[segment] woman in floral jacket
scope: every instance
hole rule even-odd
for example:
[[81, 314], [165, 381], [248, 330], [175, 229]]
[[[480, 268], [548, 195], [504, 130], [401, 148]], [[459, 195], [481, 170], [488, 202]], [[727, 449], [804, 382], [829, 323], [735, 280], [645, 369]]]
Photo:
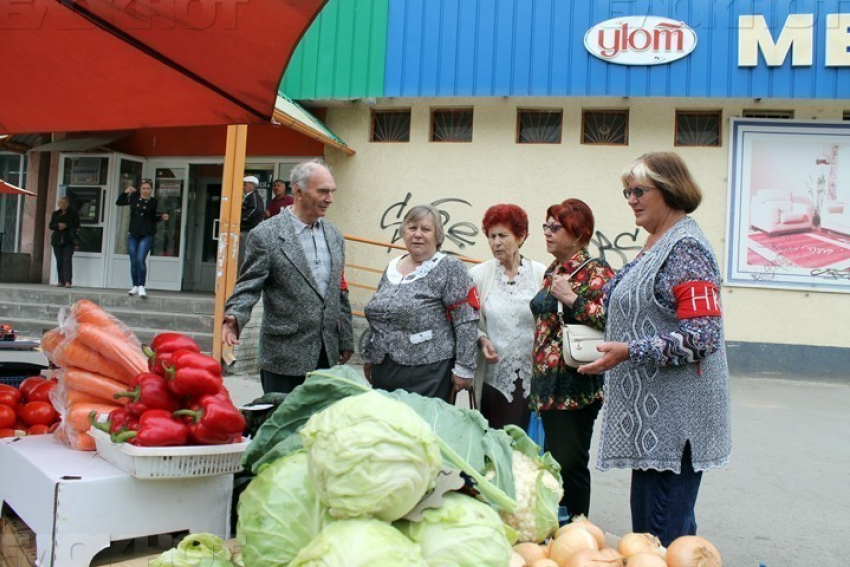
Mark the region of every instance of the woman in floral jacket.
[[591, 257], [587, 249], [594, 227], [593, 213], [585, 203], [577, 199], [569, 199], [560, 204], [549, 207], [546, 222], [543, 226], [547, 249], [556, 259], [546, 271], [542, 288], [530, 302], [536, 325], [535, 332], [531, 389], [531, 406], [540, 412], [546, 437], [547, 448], [560, 465], [564, 490], [559, 517], [562, 523], [577, 515], [588, 515], [590, 500], [589, 451], [594, 422], [603, 403], [603, 375], [583, 375], [565, 364], [562, 355], [562, 338], [557, 302], [563, 302], [565, 322], [585, 324], [600, 330], [604, 329], [603, 287], [615, 274], [604, 260]]

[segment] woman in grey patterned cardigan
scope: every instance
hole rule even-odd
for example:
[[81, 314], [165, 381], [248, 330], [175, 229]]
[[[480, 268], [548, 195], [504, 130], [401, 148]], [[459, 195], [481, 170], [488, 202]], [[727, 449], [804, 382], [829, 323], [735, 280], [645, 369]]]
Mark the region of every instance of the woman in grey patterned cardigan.
[[590, 374], [606, 371], [602, 437], [598, 454], [599, 469], [613, 468], [632, 468], [631, 505], [633, 531], [654, 533], [666, 547], [679, 536], [696, 534], [695, 505], [703, 471], [727, 464], [731, 454], [730, 407], [727, 363], [720, 303], [720, 274], [712, 248], [695, 221], [689, 215], [701, 202], [701, 192], [681, 158], [671, 151], [643, 155], [622, 174], [623, 193], [635, 215], [636, 223], [650, 234], [645, 245], [635, 260], [625, 265], [605, 289], [607, 319], [605, 343], [598, 348], [604, 355], [596, 362], [577, 369]]
[[363, 353], [365, 374], [375, 387], [390, 391], [400, 389], [450, 401], [453, 392], [471, 388], [475, 366], [478, 319], [478, 304], [474, 286], [466, 268], [457, 258], [438, 252], [445, 237], [438, 209], [428, 205], [420, 205], [410, 209], [403, 219], [401, 230], [407, 253], [391, 261], [385, 271], [375, 294], [364, 309], [371, 333]]

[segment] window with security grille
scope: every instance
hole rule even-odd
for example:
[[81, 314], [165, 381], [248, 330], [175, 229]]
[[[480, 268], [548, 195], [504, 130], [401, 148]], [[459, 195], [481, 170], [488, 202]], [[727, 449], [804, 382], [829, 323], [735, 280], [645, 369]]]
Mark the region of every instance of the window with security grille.
[[627, 110], [584, 110], [582, 117], [582, 143], [592, 145], [628, 145], [628, 118], [629, 114]]
[[780, 119], [794, 119], [794, 111], [792, 110], [744, 109], [742, 115], [746, 118], [757, 118]]
[[472, 109], [433, 109], [431, 116], [431, 142], [471, 142], [473, 129], [473, 113]]
[[409, 142], [410, 138], [411, 118], [411, 112], [409, 108], [402, 110], [374, 110], [372, 113], [372, 121], [370, 139], [371, 142]]
[[675, 146], [712, 146], [716, 147], [721, 145], [721, 121], [722, 115], [720, 111], [676, 111], [676, 123]]
[[528, 144], [561, 144], [563, 111], [559, 110], [518, 110], [517, 143]]

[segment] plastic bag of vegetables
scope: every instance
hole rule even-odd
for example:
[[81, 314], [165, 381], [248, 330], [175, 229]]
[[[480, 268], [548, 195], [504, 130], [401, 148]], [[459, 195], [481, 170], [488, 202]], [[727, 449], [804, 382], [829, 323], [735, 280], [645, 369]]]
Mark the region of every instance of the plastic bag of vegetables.
[[295, 557], [289, 567], [429, 567], [422, 557], [420, 548], [391, 525], [374, 519], [353, 519], [334, 522], [325, 527], [319, 535]]
[[150, 567], [234, 567], [232, 552], [224, 547], [222, 539], [215, 535], [206, 533], [198, 533], [185, 536], [177, 546], [163, 553], [156, 558], [150, 561]]
[[557, 530], [558, 526], [557, 510], [563, 491], [559, 465], [549, 453], [539, 454], [540, 449], [526, 434], [522, 429], [510, 424], [503, 429], [512, 437], [513, 457], [512, 466], [517, 500], [520, 508], [513, 514], [499, 512], [507, 525], [517, 531], [519, 541], [540, 542]]
[[239, 499], [238, 510], [237, 536], [246, 565], [287, 566], [299, 551], [312, 541], [332, 519], [318, 497], [309, 478], [306, 452], [300, 451], [264, 467], [246, 488]]
[[469, 496], [458, 493], [445, 494], [444, 504], [438, 508], [427, 509], [423, 512], [421, 521], [417, 522], [403, 520], [396, 523], [396, 528], [421, 547], [424, 559], [430, 567], [507, 567], [511, 559], [512, 549], [508, 541], [503, 523], [498, 514], [492, 507]]
[[442, 463], [440, 449], [435, 435], [427, 423], [409, 407], [370, 390], [360, 395], [341, 400], [310, 418], [300, 433], [308, 458], [310, 475], [319, 497], [335, 518], [350, 518], [372, 516], [385, 521], [394, 521], [408, 513], [433, 485]]

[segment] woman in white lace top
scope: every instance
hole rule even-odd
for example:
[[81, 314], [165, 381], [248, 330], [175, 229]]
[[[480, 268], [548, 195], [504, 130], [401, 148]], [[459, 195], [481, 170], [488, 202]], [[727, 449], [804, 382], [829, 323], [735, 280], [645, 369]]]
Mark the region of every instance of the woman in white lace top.
[[481, 304], [478, 341], [478, 361], [475, 378], [475, 389], [481, 411], [493, 428], [500, 428], [510, 423], [525, 428], [530, 414], [528, 401], [530, 386], [534, 332], [534, 318], [529, 306], [530, 301], [541, 287], [545, 269], [544, 265], [520, 256], [520, 249], [528, 235], [528, 218], [524, 210], [515, 205], [501, 204], [488, 208], [482, 222], [494, 259], [471, 268], [471, 273]]

